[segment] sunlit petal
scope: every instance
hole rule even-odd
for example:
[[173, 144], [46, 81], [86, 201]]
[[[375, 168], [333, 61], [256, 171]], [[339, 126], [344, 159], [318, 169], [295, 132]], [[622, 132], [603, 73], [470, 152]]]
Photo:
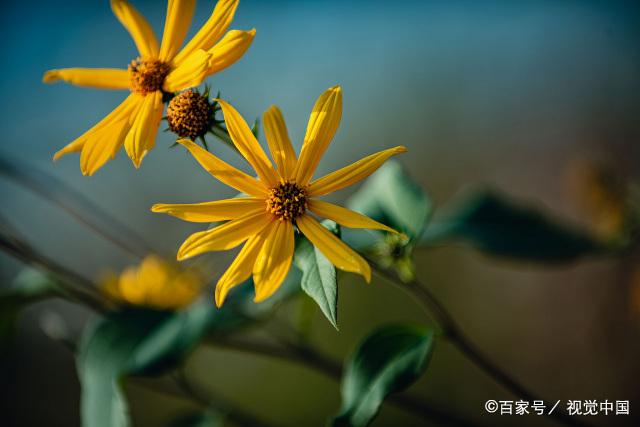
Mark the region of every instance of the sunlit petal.
[[140, 165], [142, 160], [155, 144], [155, 139], [162, 116], [163, 109], [162, 94], [159, 90], [145, 96], [141, 107], [124, 141], [125, 149], [137, 169]]
[[164, 80], [163, 89], [166, 92], [177, 92], [192, 87], [200, 85], [207, 75], [211, 55], [207, 52], [203, 50], [197, 50], [187, 58], [176, 68], [171, 71]]
[[283, 115], [277, 106], [273, 105], [263, 114], [263, 120], [266, 137], [271, 153], [273, 159], [277, 166], [277, 170], [281, 177], [285, 179], [290, 179], [294, 170], [297, 159], [296, 155], [291, 143]]
[[190, 204], [155, 204], [151, 210], [157, 213], [165, 213], [190, 222], [212, 222], [236, 219], [251, 212], [265, 210], [265, 203], [264, 199], [252, 198], [235, 198], [229, 199], [202, 203]]
[[338, 85], [327, 90], [319, 97], [314, 106], [309, 120], [306, 133], [300, 155], [295, 171], [296, 182], [300, 185], [304, 186], [310, 181], [322, 156], [326, 150], [334, 135], [340, 123], [342, 112], [342, 91]]
[[169, 0], [168, 3], [165, 24], [162, 41], [159, 54], [159, 59], [165, 61], [170, 61], [176, 54], [183, 42], [190, 25], [193, 16], [196, 0]]
[[211, 55], [210, 64], [208, 75], [216, 73], [230, 66], [240, 59], [251, 45], [257, 30], [253, 29], [248, 31], [232, 30], [227, 33], [223, 38], [208, 51]]
[[329, 260], [333, 264], [338, 268], [345, 271], [361, 274], [368, 283], [371, 279], [371, 270], [369, 264], [363, 258], [327, 229], [309, 215], [304, 215], [296, 219], [297, 225], [300, 230]]
[[253, 274], [256, 294], [254, 301], [259, 303], [271, 296], [280, 286], [287, 275], [291, 265], [294, 249], [294, 232], [292, 223], [288, 221], [275, 221], [257, 257], [253, 270]]
[[186, 147], [189, 151], [206, 171], [210, 173], [211, 175], [225, 184], [234, 188], [239, 191], [255, 197], [263, 197], [267, 194], [267, 190], [263, 183], [243, 172], [228, 164], [188, 139], [180, 139], [177, 142]]
[[122, 69], [112, 69], [102, 68], [98, 69], [80, 68], [69, 68], [65, 69], [48, 70], [43, 77], [43, 82], [48, 83], [52, 83], [62, 81], [78, 86], [105, 89], [129, 89], [130, 82], [128, 70]]
[[249, 238], [239, 253], [226, 271], [219, 280], [216, 286], [215, 295], [216, 306], [221, 307], [229, 292], [232, 288], [248, 279], [251, 276], [256, 259], [265, 241], [265, 237], [274, 223], [268, 226], [260, 233]]
[[141, 56], [147, 58], [153, 58], [157, 57], [159, 51], [158, 46], [158, 42], [152, 28], [148, 22], [128, 1], [122, 0], [111, 0], [111, 6], [114, 14], [131, 35], [136, 45]]
[[261, 181], [270, 187], [274, 186], [278, 181], [276, 173], [272, 165], [247, 124], [240, 114], [229, 104], [222, 100], [217, 100], [221, 107], [223, 112], [225, 122], [230, 136], [238, 150], [254, 169]]
[[186, 58], [198, 49], [208, 50], [220, 39], [227, 30], [233, 19], [234, 14], [238, 4], [238, 0], [219, 0], [214, 9], [213, 13], [205, 24], [175, 57], [173, 62], [178, 65], [182, 63]]
[[311, 197], [316, 197], [336, 191], [354, 184], [367, 177], [377, 170], [387, 159], [394, 155], [406, 152], [405, 146], [398, 146], [374, 154], [361, 159], [354, 163], [329, 174], [312, 182], [308, 188], [308, 192]]
[[140, 98], [134, 95], [129, 95], [121, 104], [93, 127], [82, 135], [59, 151], [55, 153], [53, 159], [56, 160], [62, 156], [74, 152], [81, 151], [88, 140], [124, 118], [126, 118], [135, 113], [140, 104]]
[[397, 231], [389, 227], [366, 216], [346, 208], [319, 200], [308, 200], [308, 209], [320, 216], [331, 220], [341, 225], [349, 228], [366, 229], [378, 229], [393, 233], [398, 233]]
[[262, 211], [255, 213], [250, 213], [242, 217], [206, 231], [194, 233], [186, 240], [180, 248], [177, 256], [178, 260], [182, 260], [187, 259], [205, 252], [226, 250], [234, 248], [250, 237], [258, 233], [268, 225], [273, 219]]

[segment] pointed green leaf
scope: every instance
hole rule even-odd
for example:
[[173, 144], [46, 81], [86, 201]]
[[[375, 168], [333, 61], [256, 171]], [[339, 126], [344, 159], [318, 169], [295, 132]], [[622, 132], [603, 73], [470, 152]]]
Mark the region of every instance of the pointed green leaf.
[[[318, 305], [323, 313], [334, 327], [338, 330], [337, 321], [337, 276], [335, 267], [307, 238], [300, 234], [297, 239], [294, 260], [295, 265], [302, 271], [301, 287]], [[340, 233], [339, 227], [334, 221], [323, 221], [323, 225], [339, 237]]]
[[348, 204], [350, 208], [357, 211], [404, 233], [412, 239], [418, 238], [422, 232], [428, 219], [432, 209], [431, 201], [421, 187], [407, 174], [399, 163], [394, 161], [388, 161], [368, 179], [357, 193], [350, 199]]
[[425, 370], [433, 350], [434, 334], [423, 326], [407, 324], [395, 324], [383, 326], [374, 331], [362, 342], [346, 365], [342, 385], [342, 411], [333, 421], [333, 426], [359, 427], [368, 425], [375, 417], [385, 397], [391, 393], [401, 391], [416, 381]]
[[90, 328], [86, 330], [79, 350], [77, 362], [78, 373], [82, 387], [81, 412], [83, 426], [111, 427], [128, 425], [126, 403], [119, 383], [126, 374], [155, 374], [176, 366], [197, 342], [213, 320], [215, 311], [209, 302], [199, 302], [186, 309], [178, 312], [161, 311], [139, 308], [128, 308], [111, 313], [100, 319]]
[[593, 237], [570, 225], [563, 224], [547, 216], [540, 210], [510, 201], [505, 196], [490, 192], [483, 192], [468, 199], [446, 217], [436, 223], [432, 223], [423, 236], [423, 243], [433, 243], [448, 240], [459, 240], [470, 244], [480, 250], [490, 254], [526, 261], [549, 262], [557, 262], [570, 261], [582, 256], [605, 252], [607, 248]]

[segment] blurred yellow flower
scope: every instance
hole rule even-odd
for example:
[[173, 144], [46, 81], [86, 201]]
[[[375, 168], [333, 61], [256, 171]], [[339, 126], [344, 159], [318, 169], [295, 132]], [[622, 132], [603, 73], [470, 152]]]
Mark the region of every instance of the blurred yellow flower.
[[579, 159], [571, 163], [568, 170], [568, 186], [571, 193], [578, 203], [582, 213], [586, 214], [587, 219], [591, 222], [591, 226], [598, 235], [604, 238], [616, 238], [624, 231], [630, 213], [628, 185], [620, 173], [606, 164], [599, 164]]
[[112, 0], [111, 5], [114, 13], [133, 38], [139, 52], [139, 57], [131, 62], [128, 69], [97, 69], [75, 68], [51, 70], [45, 73], [43, 81], [49, 83], [62, 80], [75, 85], [105, 89], [128, 89], [132, 92], [119, 106], [87, 132], [56, 153], [54, 160], [68, 153], [81, 151], [80, 166], [83, 175], [91, 175], [118, 152], [122, 144], [137, 169], [146, 154], [153, 148], [163, 109], [163, 98], [166, 93], [174, 93], [200, 84], [207, 76], [222, 70], [237, 61], [251, 45], [256, 29], [248, 31], [227, 30], [232, 20], [239, 0], [219, 0], [210, 18], [189, 42], [180, 50], [189, 27], [195, 6], [195, 0], [169, 0], [162, 42], [159, 44], [151, 26], [141, 14], [125, 0]]
[[230, 289], [253, 275], [256, 291], [255, 301], [259, 302], [271, 296], [280, 286], [290, 267], [294, 250], [294, 225], [338, 268], [363, 275], [368, 283], [371, 274], [370, 267], [364, 259], [311, 216], [309, 212], [334, 221], [346, 227], [377, 229], [395, 232], [388, 227], [354, 211], [315, 199], [356, 183], [371, 174], [390, 157], [406, 151], [405, 147], [400, 146], [382, 151], [364, 158], [350, 165], [311, 182], [312, 177], [321, 158], [338, 128], [342, 112], [342, 93], [340, 87], [332, 87], [320, 96], [312, 110], [299, 159], [293, 150], [282, 114], [274, 105], [263, 114], [266, 137], [276, 168], [267, 157], [245, 121], [231, 105], [219, 99], [229, 133], [238, 150], [259, 175], [255, 178], [231, 166], [189, 140], [179, 140], [191, 153], [205, 170], [222, 182], [248, 195], [247, 197], [195, 204], [155, 204], [151, 211], [166, 213], [191, 222], [229, 221], [223, 225], [191, 235], [180, 248], [177, 257], [182, 260], [210, 251], [229, 250], [247, 241], [234, 261], [217, 283], [215, 299], [217, 305], [221, 306]]
[[199, 295], [203, 285], [201, 277], [193, 272], [186, 270], [155, 255], [148, 255], [139, 266], [132, 266], [125, 269], [119, 276], [111, 275], [104, 280], [102, 286], [103, 292], [115, 301], [126, 305], [141, 306], [165, 310], [175, 310], [186, 306], [193, 302]]

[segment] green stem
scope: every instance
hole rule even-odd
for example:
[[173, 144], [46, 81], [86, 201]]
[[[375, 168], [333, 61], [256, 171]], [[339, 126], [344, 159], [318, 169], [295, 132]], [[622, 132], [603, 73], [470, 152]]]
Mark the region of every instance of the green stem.
[[[443, 334], [472, 362], [489, 376], [509, 390], [519, 398], [531, 402], [542, 399], [505, 371], [482, 352], [468, 337], [462, 330], [454, 319], [440, 302], [428, 289], [415, 279], [406, 283], [401, 281], [393, 271], [380, 267], [373, 260], [367, 259], [378, 274], [409, 294], [425, 309], [441, 328]], [[590, 425], [567, 414], [561, 410], [546, 415], [570, 426], [586, 427]]]
[[240, 153], [238, 149], [233, 142], [230, 137], [226, 128], [222, 127], [221, 124], [216, 122], [210, 129], [210, 132], [220, 140], [235, 151], [236, 153], [240, 154], [244, 160], [244, 157]]
[[214, 408], [216, 411], [221, 412], [231, 421], [235, 424], [250, 427], [272, 427], [272, 426], [246, 412], [241, 408], [235, 405], [219, 396], [214, 396], [210, 390], [204, 391], [190, 381], [184, 369], [180, 369], [173, 377], [174, 382], [184, 395], [206, 408]]

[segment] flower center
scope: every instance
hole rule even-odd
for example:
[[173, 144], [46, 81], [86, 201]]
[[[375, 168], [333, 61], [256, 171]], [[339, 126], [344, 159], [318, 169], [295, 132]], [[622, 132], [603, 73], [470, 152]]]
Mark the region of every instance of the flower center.
[[170, 101], [167, 111], [167, 120], [171, 131], [181, 137], [187, 137], [193, 139], [206, 134], [210, 126], [213, 113], [213, 108], [209, 103], [206, 97], [192, 90], [188, 90], [176, 96]]
[[278, 217], [281, 220], [287, 220], [292, 222], [299, 216], [305, 213], [307, 205], [307, 198], [306, 191], [294, 183], [288, 182], [284, 182], [269, 190], [269, 194], [266, 201], [267, 207], [267, 211]]
[[131, 91], [144, 95], [162, 89], [163, 82], [170, 70], [170, 65], [159, 60], [145, 60], [138, 58], [130, 62], [128, 67], [130, 78]]

